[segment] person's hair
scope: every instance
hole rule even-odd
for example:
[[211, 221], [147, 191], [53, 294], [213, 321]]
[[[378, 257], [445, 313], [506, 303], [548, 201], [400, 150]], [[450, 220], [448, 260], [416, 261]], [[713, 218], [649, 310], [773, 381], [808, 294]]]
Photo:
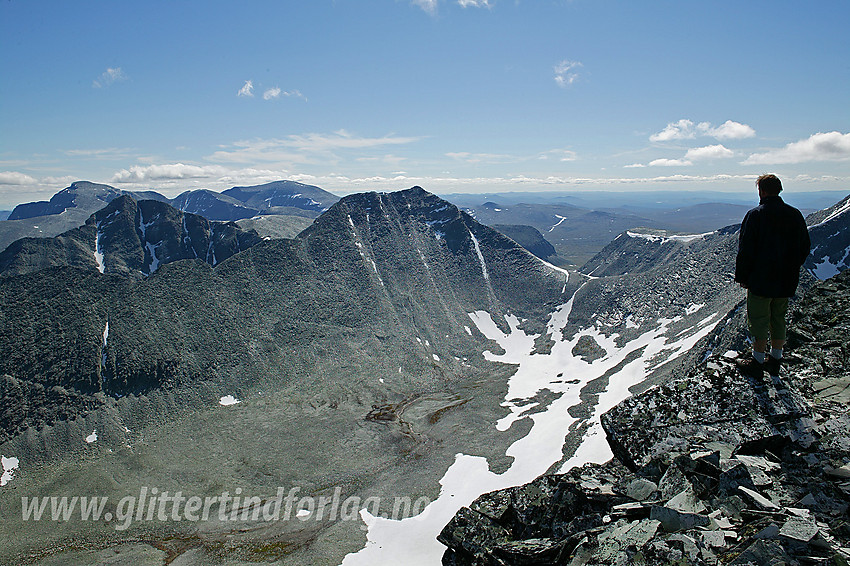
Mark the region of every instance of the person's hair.
[[778, 195], [782, 190], [781, 180], [773, 174], [765, 174], [760, 176], [759, 176], [756, 182], [757, 187], [763, 191], [767, 195], [774, 196]]

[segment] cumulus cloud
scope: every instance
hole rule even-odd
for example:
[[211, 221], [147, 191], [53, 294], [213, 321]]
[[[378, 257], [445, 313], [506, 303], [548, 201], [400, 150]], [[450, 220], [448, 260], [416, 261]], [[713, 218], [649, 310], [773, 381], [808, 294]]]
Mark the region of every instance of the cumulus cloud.
[[263, 94], [263, 99], [268, 100], [275, 99], [280, 97], [282, 90], [278, 87], [274, 87], [266, 90]]
[[226, 174], [226, 169], [218, 165], [201, 166], [178, 163], [171, 164], [160, 164], [144, 166], [135, 166], [119, 171], [113, 175], [110, 182], [123, 183], [141, 182], [145, 181], [202, 178], [214, 178]]
[[92, 83], [93, 88], [102, 88], [110, 86], [116, 82], [125, 80], [128, 78], [119, 66], [114, 68], [108, 68], [96, 79]]
[[716, 128], [709, 128], [706, 134], [719, 140], [743, 139], [756, 136], [755, 130], [748, 125], [728, 120]]
[[850, 133], [845, 134], [837, 131], [823, 133], [815, 133], [806, 139], [787, 144], [784, 148], [776, 149], [750, 155], [742, 164], [790, 164], [814, 161], [840, 161], [850, 159]]
[[729, 120], [714, 128], [710, 122], [701, 122], [696, 124], [692, 121], [687, 119], [681, 119], [676, 122], [669, 123], [662, 131], [650, 136], [650, 142], [662, 142], [678, 140], [693, 139], [698, 136], [705, 137], [713, 137], [719, 140], [741, 139], [755, 136], [755, 130], [748, 125]]
[[567, 88], [578, 80], [579, 76], [577, 69], [583, 66], [581, 62], [567, 60], [563, 60], [554, 67], [554, 80], [561, 88]]
[[661, 158], [653, 160], [649, 164], [649, 166], [690, 166], [694, 164], [690, 161], [685, 159], [676, 159]]
[[238, 90], [237, 96], [244, 97], [254, 97], [253, 91], [254, 87], [252, 80], [246, 80], [242, 88]]
[[491, 8], [491, 4], [490, 4], [489, 0], [458, 0], [458, 4], [463, 8], [472, 7], [482, 7]]
[[[650, 162], [648, 166], [691, 166], [696, 161], [724, 158], [732, 157], [735, 153], [721, 144], [719, 144], [696, 148], [692, 148], [688, 150], [683, 158], [677, 159], [670, 159], [664, 158], [656, 159]], [[636, 167], [640, 164], [635, 164], [627, 167]]]
[[735, 153], [721, 144], [719, 144], [701, 147], [689, 149], [685, 155], [685, 159], [690, 160], [700, 160], [724, 158], [732, 157]]
[[20, 172], [12, 171], [0, 171], [0, 185], [27, 185], [36, 184], [37, 180], [29, 175]]

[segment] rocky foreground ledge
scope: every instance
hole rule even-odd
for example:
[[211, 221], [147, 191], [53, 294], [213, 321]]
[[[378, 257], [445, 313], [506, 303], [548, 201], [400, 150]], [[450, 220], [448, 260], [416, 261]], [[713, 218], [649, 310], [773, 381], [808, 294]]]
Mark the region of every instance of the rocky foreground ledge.
[[587, 465], [564, 474], [543, 475], [529, 484], [481, 495], [470, 507], [461, 509], [437, 537], [448, 548], [442, 560], [445, 565], [532, 565], [695, 564], [845, 565], [850, 563], [850, 351], [850, 270], [811, 288], [792, 311], [787, 363], [778, 382], [745, 378], [737, 372], [733, 359], [711, 356], [683, 378], [630, 398], [604, 415], [602, 422], [616, 458], [603, 465]]

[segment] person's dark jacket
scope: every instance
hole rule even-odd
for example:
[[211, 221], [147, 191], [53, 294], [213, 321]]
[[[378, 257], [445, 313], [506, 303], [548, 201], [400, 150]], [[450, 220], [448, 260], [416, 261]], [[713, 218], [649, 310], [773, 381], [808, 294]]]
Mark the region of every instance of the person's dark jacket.
[[761, 198], [759, 206], [750, 210], [746, 215], [742, 223], [739, 236], [739, 246], [736, 264], [735, 281], [740, 283], [756, 295], [764, 297], [777, 298], [793, 296], [799, 283], [800, 269], [810, 251], [811, 244], [805, 220], [799, 210], [787, 204], [778, 196], [767, 196]]

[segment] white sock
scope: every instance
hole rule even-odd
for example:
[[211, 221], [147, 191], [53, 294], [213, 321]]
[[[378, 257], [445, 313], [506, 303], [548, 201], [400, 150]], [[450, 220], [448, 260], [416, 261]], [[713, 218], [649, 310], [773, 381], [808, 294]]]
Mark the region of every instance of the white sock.
[[753, 356], [756, 360], [756, 361], [760, 363], [764, 363], [766, 358], [766, 354], [763, 352], [758, 352], [754, 350], [753, 352]]
[[773, 358], [778, 360], [783, 358], [783, 348], [771, 348], [770, 354]]

